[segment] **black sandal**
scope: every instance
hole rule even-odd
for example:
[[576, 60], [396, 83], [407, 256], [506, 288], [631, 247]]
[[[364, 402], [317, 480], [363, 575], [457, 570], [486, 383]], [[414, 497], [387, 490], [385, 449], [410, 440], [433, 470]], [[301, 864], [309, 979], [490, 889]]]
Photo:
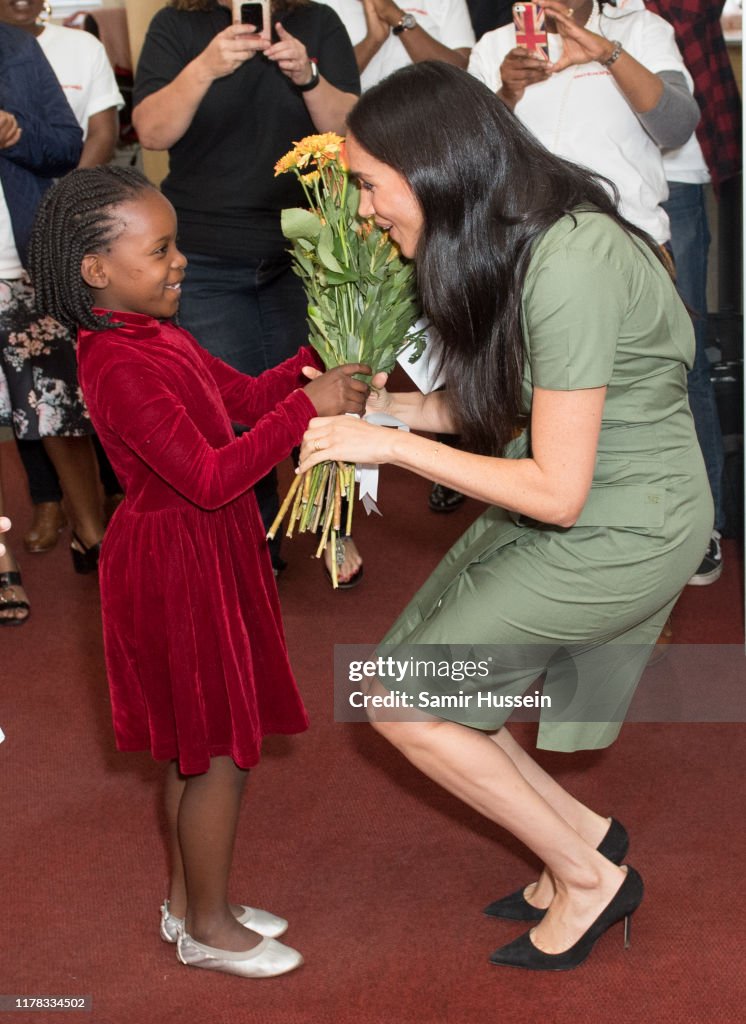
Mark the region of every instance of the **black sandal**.
[[72, 535], [73, 542], [70, 547], [71, 555], [75, 572], [79, 574], [88, 574], [97, 572], [101, 547], [100, 541], [90, 547], [86, 547], [75, 531]]
[[465, 502], [465, 495], [457, 491], [440, 484], [434, 483], [432, 488], [428, 503], [431, 510], [440, 513], [447, 513], [453, 511]]
[[10, 599], [3, 596], [3, 591], [23, 586], [21, 575], [19, 571], [0, 572], [0, 611], [19, 609], [27, 611], [25, 615], [21, 617], [0, 616], [0, 626], [21, 626], [28, 620], [30, 613], [30, 603], [26, 600]]

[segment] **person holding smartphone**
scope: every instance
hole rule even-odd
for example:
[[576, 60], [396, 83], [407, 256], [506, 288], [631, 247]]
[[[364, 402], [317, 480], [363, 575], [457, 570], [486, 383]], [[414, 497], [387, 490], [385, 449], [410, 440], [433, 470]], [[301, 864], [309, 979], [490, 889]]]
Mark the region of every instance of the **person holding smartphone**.
[[[274, 163], [301, 137], [317, 132], [343, 131], [345, 117], [359, 96], [359, 77], [351, 44], [337, 15], [326, 6], [303, 0], [262, 5], [267, 16], [259, 26], [240, 20], [258, 12], [259, 4], [242, 4], [234, 11], [229, 0], [174, 0], [154, 16], [145, 39], [135, 79], [133, 121], [143, 147], [169, 151], [170, 168], [161, 190], [176, 209], [180, 227], [180, 246], [188, 259], [179, 320], [212, 354], [253, 377], [289, 357], [307, 338], [305, 294], [299, 280], [294, 274], [280, 226], [280, 210], [304, 204], [303, 191], [291, 175], [274, 176]], [[264, 526], [271, 524], [279, 506], [275, 471], [255, 485]], [[283, 567], [277, 539], [270, 547], [276, 572]]]
[[546, 0], [539, 5], [523, 3], [522, 8], [540, 7], [546, 16], [548, 59], [517, 44], [515, 23], [485, 34], [472, 52], [468, 71], [491, 88], [552, 153], [592, 169], [608, 178], [619, 190], [621, 214], [663, 244], [669, 239], [668, 219], [660, 204], [668, 197], [661, 148], [679, 147], [689, 139], [699, 119], [699, 110], [692, 94], [692, 81], [677, 48], [672, 28], [663, 19], [646, 10], [642, 0], [619, 0], [615, 6], [606, 0]]
[[[692, 135], [701, 114], [692, 93], [692, 80], [677, 47], [672, 26], [646, 8], [642, 0], [560, 0], [545, 0], [539, 5], [524, 2], [514, 8], [540, 8], [546, 19], [548, 57], [518, 43], [515, 23], [484, 35], [472, 52], [468, 71], [491, 88], [550, 152], [601, 174], [617, 189], [621, 215], [665, 246], [670, 240], [669, 219], [663, 205], [669, 195], [662, 151], [683, 146]], [[670, 623], [664, 629], [666, 641], [671, 640]]]

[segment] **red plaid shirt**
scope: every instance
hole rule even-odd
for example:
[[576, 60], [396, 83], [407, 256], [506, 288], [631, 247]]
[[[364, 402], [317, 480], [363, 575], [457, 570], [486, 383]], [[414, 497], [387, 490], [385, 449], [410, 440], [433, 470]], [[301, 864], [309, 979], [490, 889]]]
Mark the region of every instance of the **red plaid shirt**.
[[740, 172], [742, 167], [741, 148], [741, 101], [729, 58], [720, 23], [724, 0], [645, 0], [647, 8], [665, 19], [674, 27], [676, 39], [686, 65], [694, 80], [694, 91], [703, 115], [696, 132], [715, 187]]

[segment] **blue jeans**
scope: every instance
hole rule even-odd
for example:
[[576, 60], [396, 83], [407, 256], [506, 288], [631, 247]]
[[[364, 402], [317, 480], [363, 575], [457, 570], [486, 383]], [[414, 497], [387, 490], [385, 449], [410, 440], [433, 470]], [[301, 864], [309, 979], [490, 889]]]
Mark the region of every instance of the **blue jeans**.
[[688, 376], [688, 394], [698, 439], [703, 454], [715, 508], [715, 528], [722, 531], [724, 524], [722, 486], [724, 451], [718, 411], [710, 375], [710, 364], [706, 353], [707, 341], [707, 305], [706, 296], [708, 253], [710, 236], [706, 215], [703, 185], [669, 181], [669, 199], [662, 204], [670, 219], [671, 235], [670, 245], [675, 265], [677, 289], [681, 297], [693, 314], [696, 348], [694, 365]]
[[[300, 281], [292, 271], [289, 256], [282, 255], [249, 263], [234, 263], [203, 255], [185, 252], [188, 261], [179, 312], [179, 321], [209, 352], [243, 373], [256, 376], [293, 355], [307, 341], [306, 298]], [[255, 485], [255, 492], [264, 524], [268, 529], [279, 508], [276, 472], [274, 470]], [[279, 537], [269, 544], [274, 563], [279, 564]]]

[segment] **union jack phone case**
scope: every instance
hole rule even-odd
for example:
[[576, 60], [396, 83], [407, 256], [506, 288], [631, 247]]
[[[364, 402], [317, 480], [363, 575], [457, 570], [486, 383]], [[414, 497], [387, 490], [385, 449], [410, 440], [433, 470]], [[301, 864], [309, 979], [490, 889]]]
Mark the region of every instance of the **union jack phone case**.
[[545, 26], [545, 12], [536, 2], [515, 3], [511, 9], [516, 30], [516, 41], [518, 46], [522, 46], [530, 53], [545, 61], [549, 60], [548, 38]]

